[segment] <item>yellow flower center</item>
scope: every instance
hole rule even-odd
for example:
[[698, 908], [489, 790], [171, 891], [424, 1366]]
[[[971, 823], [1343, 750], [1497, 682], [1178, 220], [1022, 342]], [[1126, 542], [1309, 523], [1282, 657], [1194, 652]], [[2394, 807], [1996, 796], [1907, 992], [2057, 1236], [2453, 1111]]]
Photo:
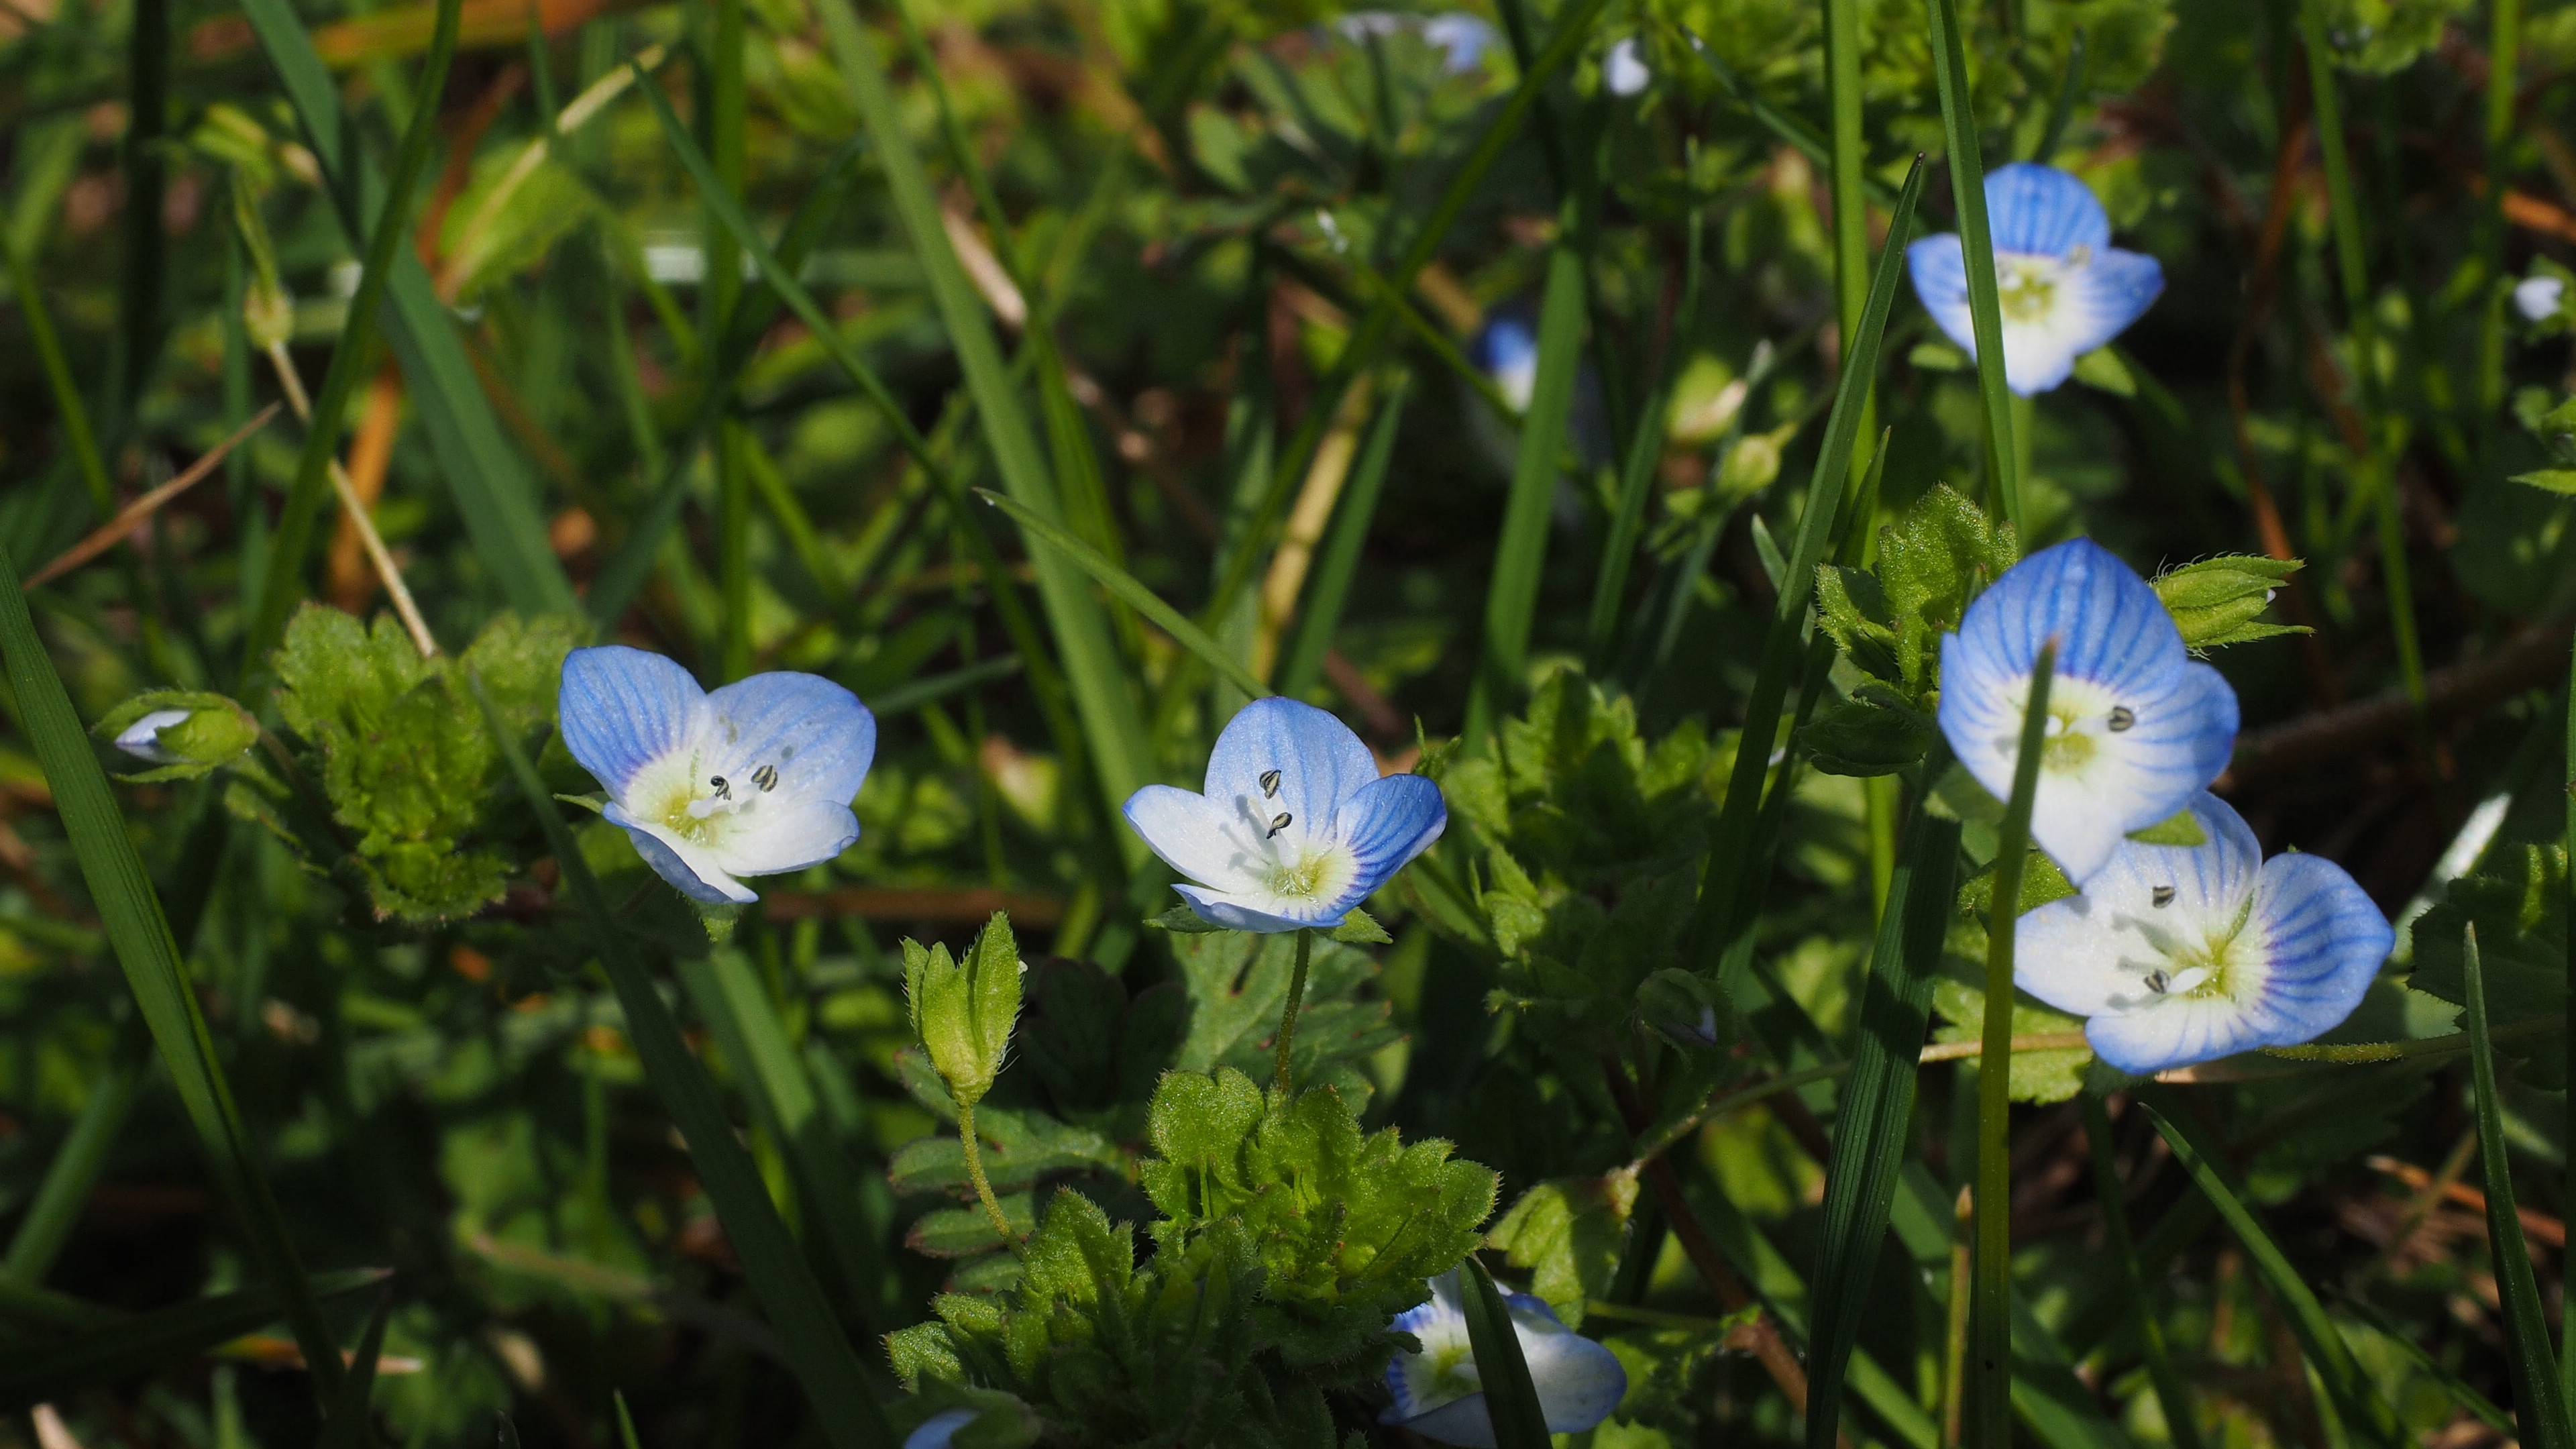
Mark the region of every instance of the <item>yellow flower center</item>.
[[2005, 257], [1998, 260], [2000, 309], [2005, 320], [2026, 323], [2042, 321], [2052, 307], [2056, 288], [2055, 267], [2051, 261], [2039, 258]]

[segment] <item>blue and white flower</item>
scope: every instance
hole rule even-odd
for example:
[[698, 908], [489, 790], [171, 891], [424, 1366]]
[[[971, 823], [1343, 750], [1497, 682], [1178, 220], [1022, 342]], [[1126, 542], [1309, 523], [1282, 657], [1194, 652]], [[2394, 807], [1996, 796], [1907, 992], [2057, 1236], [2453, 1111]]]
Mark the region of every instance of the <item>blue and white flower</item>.
[[1606, 56], [1603, 66], [1604, 83], [1610, 92], [1619, 97], [1631, 97], [1643, 92], [1652, 81], [1652, 71], [1643, 59], [1638, 37], [1630, 36], [1615, 43]]
[[860, 827], [850, 808], [872, 760], [877, 730], [872, 715], [850, 691], [826, 679], [803, 673], [765, 673], [706, 693], [682, 666], [663, 656], [618, 645], [575, 650], [565, 660], [558, 702], [565, 746], [611, 795], [602, 815], [626, 829], [646, 862], [684, 895], [708, 903], [748, 903], [758, 898], [737, 878], [793, 871], [832, 859], [856, 840]]
[[2207, 842], [2190, 848], [2123, 842], [2079, 893], [2022, 915], [2016, 933], [2016, 985], [2055, 1008], [2088, 1018], [2085, 1033], [2097, 1056], [2123, 1072], [2146, 1075], [2255, 1048], [2306, 1043], [2342, 1022], [2358, 1004], [2394, 944], [2391, 924], [2345, 871], [2315, 855], [2285, 854], [2265, 861], [2251, 829], [2231, 807], [2204, 792], [2189, 807]]
[[[2078, 357], [2108, 343], [2143, 314], [2164, 288], [2162, 269], [2154, 258], [2111, 247], [2108, 215], [2085, 183], [2067, 172], [2039, 164], [2015, 163], [1998, 168], [1985, 177], [1986, 201], [2000, 297], [2000, 317], [2008, 387], [2024, 397], [2055, 388], [2068, 378]], [[1919, 297], [1947, 337], [1975, 356], [1963, 248], [1958, 234], [1944, 233], [1915, 240], [1907, 251], [1908, 272]]]
[[1365, 11], [1347, 14], [1335, 22], [1336, 29], [1347, 39], [1358, 42], [1373, 36], [1387, 36], [1413, 28], [1426, 43], [1444, 52], [1444, 70], [1453, 75], [1476, 69], [1497, 38], [1494, 28], [1482, 18], [1469, 12], [1445, 12], [1426, 17], [1383, 11]]
[[2566, 283], [2563, 278], [2542, 272], [2526, 278], [2515, 284], [2512, 294], [2515, 307], [2526, 320], [2537, 323], [2550, 320], [2561, 315], [2565, 303]]
[[1492, 313], [1470, 342], [1470, 361], [1488, 376], [1516, 414], [1526, 411], [1534, 393], [1538, 361], [1537, 339], [1530, 318], [1517, 308]]
[[1136, 791], [1123, 809], [1127, 819], [1155, 853], [1197, 884], [1175, 886], [1198, 917], [1222, 927], [1263, 933], [1335, 926], [1400, 868], [1437, 839], [1446, 822], [1445, 802], [1431, 779], [1409, 773], [1381, 778], [1374, 757], [1354, 733], [1324, 709], [1270, 696], [1250, 703], [1227, 724], [1211, 752], [1202, 794], [1156, 784]]
[[916, 1427], [905, 1439], [903, 1449], [950, 1449], [956, 1434], [978, 1418], [977, 1410], [960, 1408], [946, 1410], [933, 1415]]
[[[1399, 1351], [1387, 1369], [1387, 1385], [1395, 1403], [1380, 1414], [1380, 1423], [1400, 1425], [1434, 1442], [1491, 1449], [1496, 1441], [1464, 1315], [1457, 1269], [1430, 1280], [1432, 1300], [1395, 1318], [1393, 1327], [1416, 1336], [1420, 1351]], [[1542, 1299], [1511, 1293], [1504, 1298], [1550, 1433], [1576, 1433], [1598, 1425], [1616, 1409], [1628, 1389], [1625, 1369], [1610, 1349], [1567, 1328]]]
[[2188, 805], [2227, 766], [2238, 725], [2236, 696], [2216, 670], [2191, 659], [2174, 622], [2155, 592], [2121, 561], [2090, 540], [2077, 539], [2033, 554], [2009, 570], [1967, 607], [1959, 631], [1943, 638], [1938, 724], [1966, 770], [1997, 798], [2009, 798], [2037, 654], [2052, 639], [2057, 647], [2032, 819], [2033, 839], [2079, 887], [2105, 866], [2128, 832], [2161, 823]]
[[185, 724], [193, 716], [189, 709], [163, 709], [149, 712], [136, 719], [117, 734], [113, 742], [117, 748], [139, 759], [159, 765], [181, 764], [183, 757], [163, 744], [160, 737], [163, 729]]

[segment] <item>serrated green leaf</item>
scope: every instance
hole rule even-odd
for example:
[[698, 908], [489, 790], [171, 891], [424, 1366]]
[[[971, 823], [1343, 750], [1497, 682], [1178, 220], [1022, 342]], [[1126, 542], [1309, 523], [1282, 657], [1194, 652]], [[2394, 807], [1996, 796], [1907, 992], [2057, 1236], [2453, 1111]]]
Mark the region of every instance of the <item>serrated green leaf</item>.
[[1531, 1272], [1531, 1291], [1549, 1305], [1569, 1328], [1580, 1328], [1587, 1302], [1603, 1295], [1617, 1272], [1638, 1190], [1636, 1176], [1624, 1171], [1606, 1177], [1551, 1179], [1531, 1187], [1486, 1235], [1486, 1246], [1504, 1253], [1511, 1266]]
[[2511, 476], [2511, 480], [2548, 491], [2565, 495], [2576, 495], [2576, 469], [2544, 469]]
[[1354, 907], [1343, 920], [1327, 934], [1331, 941], [1354, 945], [1391, 944], [1393, 939], [1373, 917], [1363, 910]]
[[1921, 760], [1938, 734], [1934, 722], [1887, 685], [1872, 682], [1861, 685], [1851, 697], [1832, 706], [1798, 733], [1797, 739], [1816, 769], [1827, 774], [1865, 777], [1892, 774]]
[[1969, 600], [2018, 561], [2019, 549], [2011, 528], [1992, 522], [1981, 508], [1944, 484], [1929, 491], [1883, 532], [1877, 573], [1896, 640], [1897, 659], [1905, 686], [1919, 698], [1937, 671], [1939, 639], [1957, 628]]
[[1865, 571], [1828, 564], [1818, 567], [1816, 593], [1819, 623], [1854, 664], [1879, 679], [1893, 683], [1906, 677], [1898, 661], [1898, 640], [1878, 577]]
[[[2190, 848], [2207, 844], [2207, 836], [2187, 807], [2168, 819], [2157, 824], [2127, 833], [2127, 840], [2149, 845]], [[2024, 899], [2029, 898], [2026, 889]]]

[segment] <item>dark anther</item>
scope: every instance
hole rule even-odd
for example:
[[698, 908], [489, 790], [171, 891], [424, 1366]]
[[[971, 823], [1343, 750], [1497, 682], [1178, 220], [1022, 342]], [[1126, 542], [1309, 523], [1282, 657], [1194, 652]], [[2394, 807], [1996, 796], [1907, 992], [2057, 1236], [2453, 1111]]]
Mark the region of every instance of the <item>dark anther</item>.
[[730, 786], [726, 778], [722, 776], [712, 776], [709, 781], [716, 799], [730, 800]]
[[1289, 812], [1282, 812], [1273, 818], [1265, 839], [1273, 837], [1292, 823], [1293, 817]]
[[2162, 995], [2168, 991], [2171, 978], [2162, 968], [2148, 972], [2145, 978], [2145, 984], [2151, 991]]
[[2176, 887], [2170, 884], [2153, 886], [2151, 893], [2152, 905], [2159, 908], [2167, 906], [2175, 899]]
[[1265, 798], [1276, 798], [1281, 778], [1281, 771], [1275, 768], [1263, 772], [1259, 779]]
[[753, 771], [752, 778], [760, 790], [764, 792], [774, 790], [778, 781], [778, 771], [774, 765], [764, 764]]
[[2115, 706], [2109, 716], [2108, 727], [2113, 732], [2123, 732], [2133, 727], [2136, 722], [2135, 712], [2126, 706]]

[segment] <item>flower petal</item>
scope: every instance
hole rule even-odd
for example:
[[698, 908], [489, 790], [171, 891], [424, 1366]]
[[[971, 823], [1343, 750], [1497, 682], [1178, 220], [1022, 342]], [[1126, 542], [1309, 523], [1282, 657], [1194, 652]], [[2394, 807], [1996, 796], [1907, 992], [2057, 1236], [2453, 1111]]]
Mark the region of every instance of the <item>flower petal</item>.
[[1921, 238], [1908, 245], [1906, 256], [1909, 279], [1925, 308], [1945, 335], [1973, 357], [1975, 352], [1974, 331], [1967, 290], [1967, 278], [1961, 240], [1956, 233], [1942, 233]]
[[627, 830], [642, 859], [660, 876], [686, 896], [707, 903], [749, 904], [759, 897], [724, 871], [716, 862], [712, 854], [662, 828], [630, 816], [621, 805], [613, 801], [602, 810], [603, 817]]
[[[1240, 805], [1264, 820], [1288, 812], [1311, 833], [1331, 834], [1337, 809], [1380, 776], [1375, 759], [1353, 731], [1328, 711], [1273, 695], [1249, 703], [1228, 722], [1212, 750], [1205, 778], [1204, 796], [1230, 811]], [[1263, 787], [1263, 775], [1278, 770], [1275, 794]]]
[[2040, 646], [2053, 638], [2060, 646], [2050, 705], [2070, 740], [2054, 741], [2040, 777], [2033, 818], [2033, 837], [2079, 886], [2101, 869], [2126, 832], [2159, 823], [2186, 805], [2224, 768], [2233, 744], [2238, 714], [2232, 691], [2215, 671], [2189, 660], [2177, 629], [2151, 588], [2106, 550], [2081, 538], [2043, 551], [2015, 566], [1969, 606], [1959, 631], [1943, 639], [1939, 724], [1963, 764], [1998, 799], [2009, 795], [2030, 678]]
[[638, 770], [688, 744], [702, 724], [705, 695], [689, 672], [666, 656], [615, 645], [572, 650], [563, 664], [558, 706], [561, 733], [568, 752], [612, 795], [622, 795]]
[[2056, 167], [2024, 162], [2004, 165], [1986, 173], [1985, 190], [1993, 250], [2063, 257], [2079, 246], [2097, 251], [2109, 244], [2110, 228], [2107, 214], [2089, 186], [2077, 177]]
[[2016, 929], [2016, 986], [2056, 1009], [2089, 1018], [2120, 1009], [2137, 999], [2145, 973], [2168, 965], [2167, 946], [2233, 930], [2262, 870], [2260, 845], [2240, 815], [2215, 797], [2203, 792], [2189, 809], [2208, 840], [2203, 846], [2184, 848], [2122, 840], [2078, 895], [2051, 902], [2020, 917]]
[[855, 798], [873, 759], [877, 729], [872, 715], [851, 691], [829, 680], [805, 673], [777, 672], [755, 675], [712, 692], [706, 697], [718, 726], [707, 763], [716, 773], [747, 776], [765, 764], [779, 770], [776, 791], [847, 805]]
[[1461, 1397], [1454, 1385], [1444, 1387], [1439, 1380], [1443, 1369], [1464, 1361], [1472, 1372], [1467, 1326], [1458, 1292], [1456, 1270], [1429, 1279], [1431, 1299], [1394, 1317], [1392, 1329], [1413, 1335], [1420, 1343], [1419, 1351], [1399, 1351], [1390, 1362], [1385, 1377], [1394, 1404], [1381, 1415], [1381, 1422], [1392, 1423], [1414, 1418]]
[[1185, 876], [1221, 891], [1249, 889], [1256, 883], [1254, 867], [1261, 858], [1248, 842], [1259, 838], [1261, 827], [1240, 803], [1229, 807], [1195, 793], [1164, 785], [1148, 785], [1135, 792], [1122, 808], [1126, 819], [1157, 855]]
[[956, 1433], [977, 1419], [977, 1412], [969, 1409], [950, 1409], [931, 1416], [914, 1429], [905, 1439], [903, 1449], [950, 1449]]
[[2161, 294], [2165, 281], [2159, 261], [2150, 256], [2106, 247], [2093, 253], [2088, 263], [2069, 267], [2062, 275], [2048, 321], [2054, 342], [2075, 357], [2105, 345], [2135, 322]]
[[[1192, 885], [1178, 884], [1172, 887], [1201, 919], [1224, 928], [1260, 933], [1273, 933], [1336, 925], [1348, 915], [1349, 904], [1330, 911], [1308, 901], [1293, 901], [1265, 893], [1236, 895]], [[1292, 910], [1297, 914], [1279, 914], [1280, 910]]]
[[1424, 775], [1402, 774], [1376, 779], [1363, 786], [1341, 809], [1338, 821], [1342, 842], [1354, 855], [1357, 871], [1353, 904], [1373, 892], [1403, 866], [1437, 840], [1445, 828], [1446, 806], [1439, 786]]
[[[1434, 1442], [1490, 1449], [1496, 1442], [1484, 1392], [1457, 1393], [1458, 1388], [1479, 1381], [1471, 1358], [1459, 1364], [1469, 1342], [1463, 1311], [1456, 1298], [1455, 1271], [1433, 1280], [1434, 1300], [1397, 1318], [1394, 1326], [1422, 1340], [1422, 1353], [1399, 1353], [1388, 1369], [1388, 1384], [1396, 1404], [1380, 1415], [1380, 1422], [1401, 1425]], [[1606, 1419], [1626, 1394], [1625, 1369], [1608, 1347], [1567, 1329], [1541, 1299], [1514, 1293], [1504, 1299], [1550, 1433], [1581, 1433]]]
[[1628, 1390], [1625, 1369], [1609, 1347], [1565, 1327], [1542, 1301], [1530, 1295], [1510, 1295], [1507, 1305], [1549, 1429], [1553, 1433], [1575, 1433], [1594, 1427], [1616, 1409]]
[[721, 870], [733, 875], [756, 876], [794, 871], [832, 860], [857, 840], [861, 829], [849, 806], [821, 797], [792, 798], [781, 795], [775, 798], [750, 797], [733, 815], [723, 818], [708, 854]]

